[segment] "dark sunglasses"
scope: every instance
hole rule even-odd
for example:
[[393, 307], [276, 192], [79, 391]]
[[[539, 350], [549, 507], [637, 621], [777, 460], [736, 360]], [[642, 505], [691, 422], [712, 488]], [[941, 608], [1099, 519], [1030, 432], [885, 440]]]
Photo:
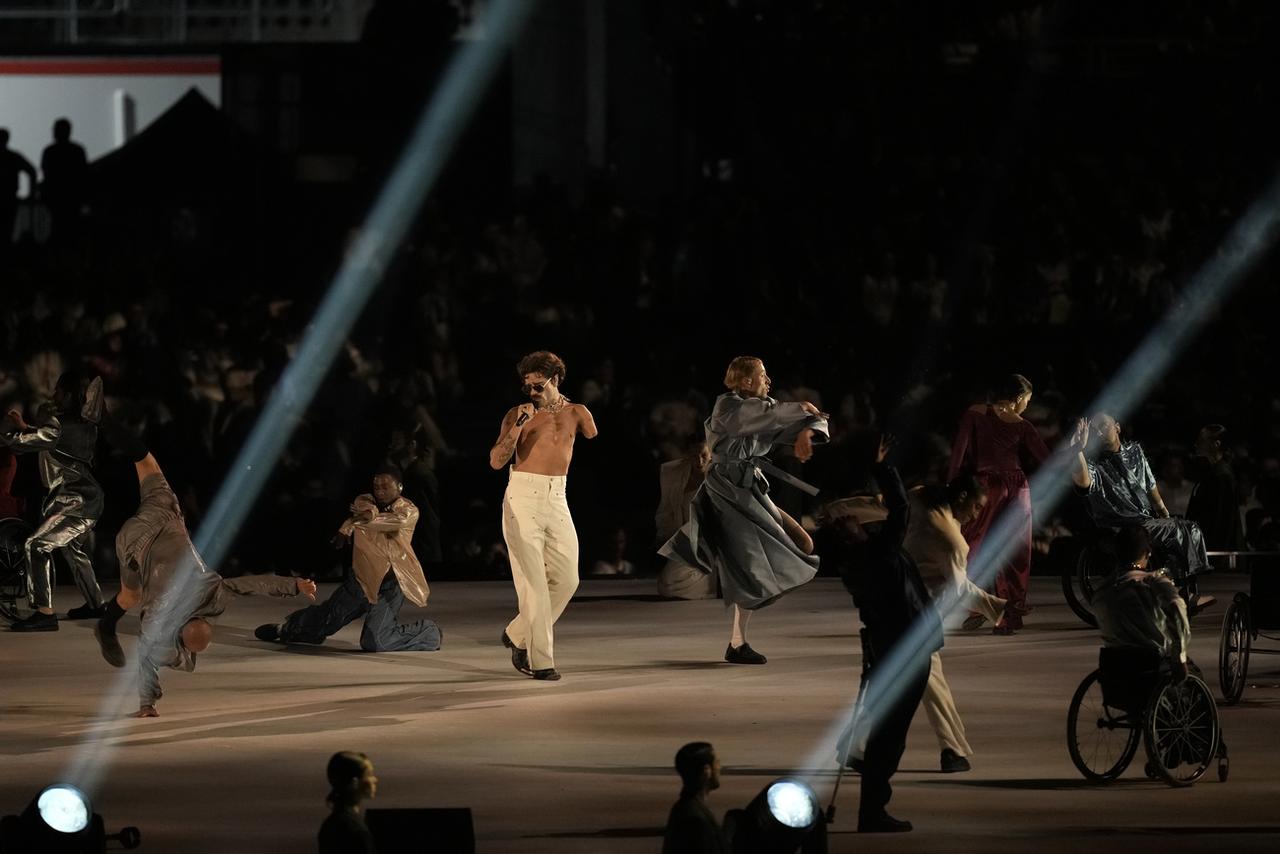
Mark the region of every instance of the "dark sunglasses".
[[544, 381], [536, 384], [526, 383], [522, 384], [522, 391], [524, 394], [528, 394], [532, 392], [537, 392], [541, 393], [549, 383], [549, 381]]

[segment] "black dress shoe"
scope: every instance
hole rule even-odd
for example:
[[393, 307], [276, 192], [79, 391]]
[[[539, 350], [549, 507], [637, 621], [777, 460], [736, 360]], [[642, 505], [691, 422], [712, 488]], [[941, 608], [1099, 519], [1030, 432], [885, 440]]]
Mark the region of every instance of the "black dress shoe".
[[557, 681], [562, 678], [560, 673], [554, 668], [547, 668], [531, 671], [531, 677], [537, 680], [552, 681]]
[[67, 612], [66, 619], [73, 620], [94, 619], [98, 619], [105, 615], [106, 609], [104, 604], [96, 607], [87, 604], [71, 609]]
[[280, 642], [279, 624], [264, 624], [257, 627], [254, 631], [254, 636], [258, 639], [265, 642]]
[[727, 647], [724, 659], [728, 663], [762, 665], [766, 663], [768, 658], [752, 649], [749, 644], [745, 643], [736, 648], [731, 645]]
[[24, 619], [13, 622], [10, 627], [11, 632], [50, 632], [59, 630], [59, 621], [55, 614], [43, 614], [37, 610]]
[[115, 631], [114, 627], [106, 629], [100, 620], [94, 627], [94, 635], [98, 642], [103, 657], [112, 667], [123, 668], [126, 663], [126, 658]]
[[896, 819], [886, 813], [877, 816], [859, 816], [857, 832], [862, 833], [885, 833], [908, 832], [914, 828], [910, 821]]
[[971, 766], [967, 758], [959, 755], [954, 751], [948, 748], [941, 751], [940, 766], [942, 773], [952, 773], [963, 772], [971, 770]]
[[503, 645], [511, 649], [511, 658], [513, 667], [519, 672], [528, 676], [534, 676], [534, 672], [529, 663], [527, 651], [517, 647], [504, 630], [501, 636], [501, 640]]

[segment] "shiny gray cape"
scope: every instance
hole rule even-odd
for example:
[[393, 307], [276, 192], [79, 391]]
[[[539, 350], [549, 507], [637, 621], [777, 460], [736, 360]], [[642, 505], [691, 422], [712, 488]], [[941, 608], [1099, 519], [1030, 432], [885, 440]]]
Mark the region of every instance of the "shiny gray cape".
[[767, 494], [769, 485], [756, 463], [776, 446], [793, 445], [801, 430], [813, 429], [815, 444], [828, 440], [828, 422], [804, 411], [800, 404], [728, 393], [718, 397], [711, 416], [705, 423], [707, 441], [715, 457], [710, 471], [691, 501], [689, 521], [659, 550], [663, 556], [678, 558], [709, 573], [718, 573], [725, 601], [749, 609], [765, 607], [785, 593], [813, 579], [819, 564], [818, 556], [801, 553], [783, 529], [779, 511]]

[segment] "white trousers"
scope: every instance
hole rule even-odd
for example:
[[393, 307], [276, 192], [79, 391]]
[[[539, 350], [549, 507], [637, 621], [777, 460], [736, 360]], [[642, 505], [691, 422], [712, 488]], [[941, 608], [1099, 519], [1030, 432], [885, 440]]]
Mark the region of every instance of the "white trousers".
[[921, 704], [924, 708], [937, 738], [941, 749], [950, 749], [960, 756], [965, 757], [972, 755], [972, 750], [965, 736], [965, 729], [956, 706], [943, 671], [939, 652], [933, 652], [930, 661], [930, 669], [926, 687]]
[[541, 475], [512, 470], [503, 502], [503, 531], [512, 571], [519, 612], [506, 628], [507, 634], [515, 645], [528, 651], [531, 669], [540, 670], [554, 667], [554, 647], [553, 628], [579, 584], [578, 569], [579, 543], [566, 500], [566, 477]]

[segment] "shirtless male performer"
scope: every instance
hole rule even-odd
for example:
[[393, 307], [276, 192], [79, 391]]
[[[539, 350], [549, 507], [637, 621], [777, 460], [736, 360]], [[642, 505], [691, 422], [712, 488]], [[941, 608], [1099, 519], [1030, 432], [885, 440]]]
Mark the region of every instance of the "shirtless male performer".
[[497, 441], [490, 452], [490, 466], [498, 471], [515, 455], [503, 504], [503, 530], [520, 611], [502, 633], [502, 642], [512, 650], [512, 662], [517, 670], [535, 679], [555, 681], [562, 677], [553, 664], [553, 627], [578, 586], [578, 540], [566, 499], [566, 483], [575, 437], [579, 433], [591, 440], [598, 432], [590, 411], [583, 405], [570, 403], [558, 390], [565, 376], [565, 363], [553, 353], [541, 350], [524, 356], [515, 367], [531, 402], [510, 409], [504, 418]]

